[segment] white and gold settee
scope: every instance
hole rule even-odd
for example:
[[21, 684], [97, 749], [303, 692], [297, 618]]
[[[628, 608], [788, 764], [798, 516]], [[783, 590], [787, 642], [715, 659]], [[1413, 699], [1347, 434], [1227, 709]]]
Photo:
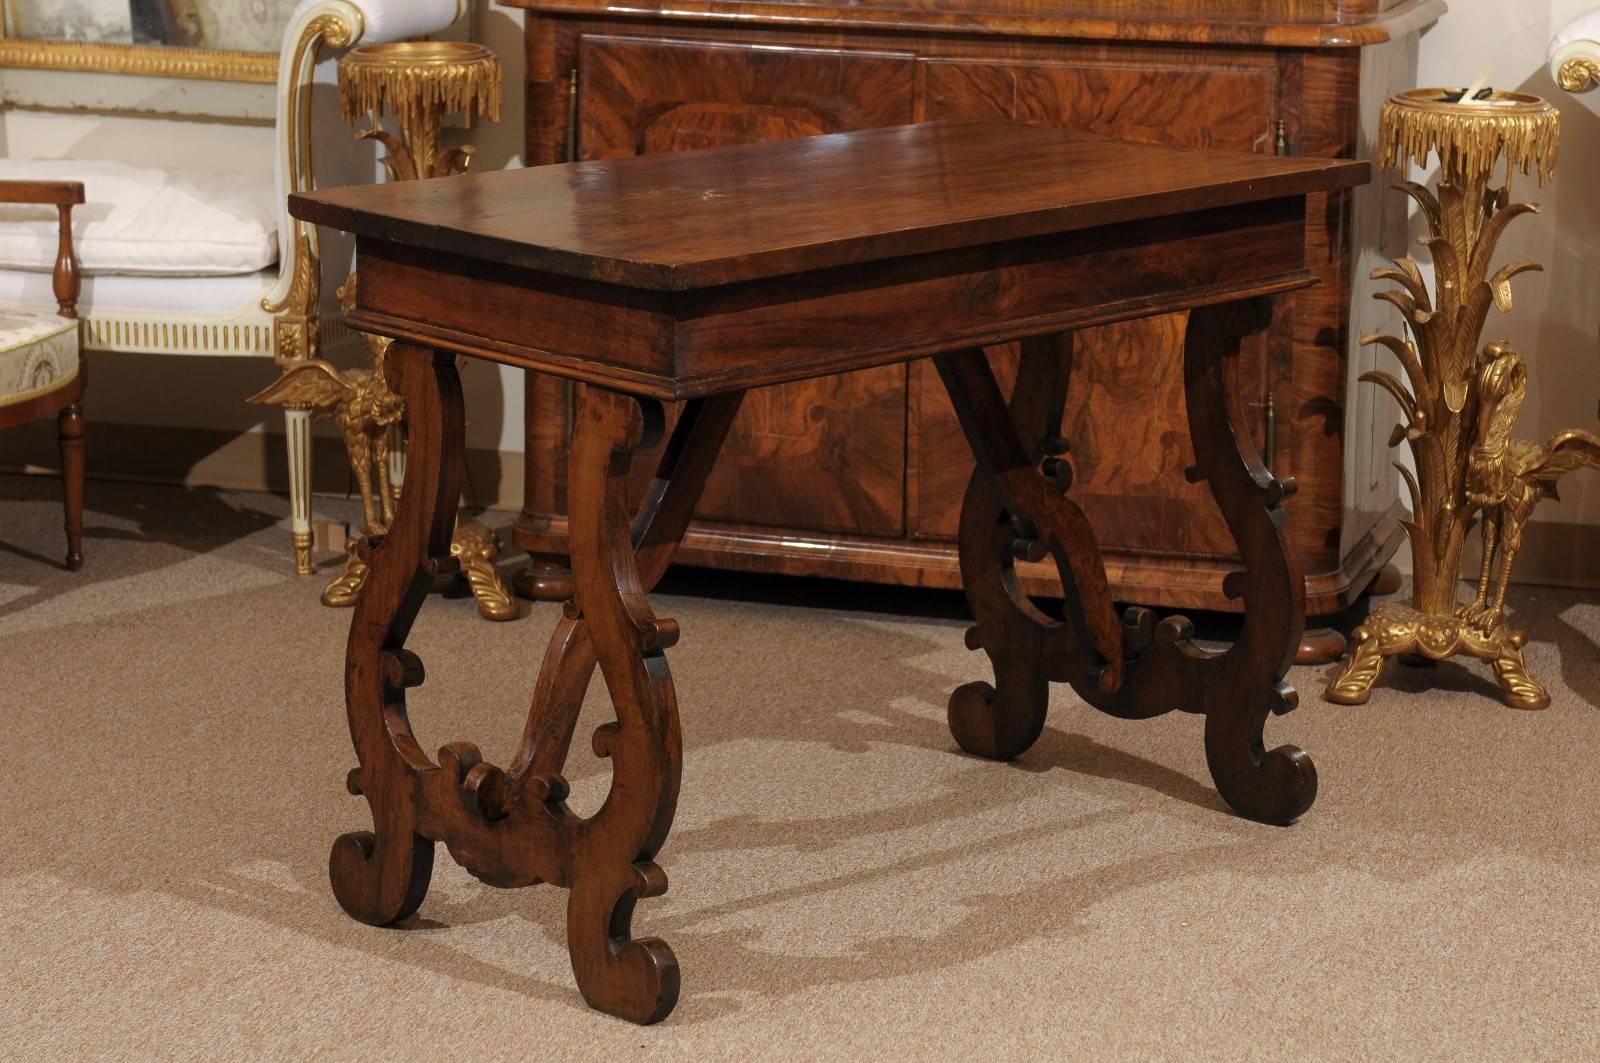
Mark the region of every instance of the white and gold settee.
[[[467, 0], [302, 0], [289, 19], [277, 68], [275, 175], [152, 170], [109, 160], [0, 160], [0, 180], [81, 180], [88, 198], [74, 222], [84, 276], [80, 309], [83, 351], [179, 355], [272, 357], [282, 366], [317, 356], [324, 338], [321, 319], [337, 309], [325, 301], [319, 240], [315, 227], [291, 219], [286, 210], [287, 195], [313, 187], [313, 101], [317, 84], [333, 81], [329, 53], [362, 44], [403, 40], [444, 30], [465, 14]], [[40, 250], [56, 240], [49, 218], [11, 219], [0, 234], [0, 303], [36, 308], [52, 305], [50, 273], [42, 270]], [[293, 539], [297, 572], [311, 573], [311, 409], [285, 409]], [[318, 129], [322, 137], [350, 135], [341, 129]]]

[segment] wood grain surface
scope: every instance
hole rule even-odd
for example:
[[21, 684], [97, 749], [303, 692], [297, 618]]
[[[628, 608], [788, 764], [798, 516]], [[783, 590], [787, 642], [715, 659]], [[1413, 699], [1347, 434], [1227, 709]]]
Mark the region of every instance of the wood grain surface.
[[841, 0], [625, 0], [504, 0], [505, 5], [551, 15], [646, 18], [718, 23], [780, 22], [796, 27], [819, 26], [973, 34], [1011, 34], [1083, 39], [1316, 48], [1339, 48], [1382, 43], [1431, 23], [1445, 10], [1444, 0], [959, 0], [874, 0], [865, 4]]
[[1370, 177], [1367, 163], [1189, 151], [1134, 145], [1086, 134], [1007, 123], [925, 123], [705, 151], [597, 161], [364, 188], [341, 188], [291, 196], [291, 212], [300, 219], [384, 241], [631, 288], [683, 290], [1158, 217], [1179, 209], [1197, 211], [1351, 187]]

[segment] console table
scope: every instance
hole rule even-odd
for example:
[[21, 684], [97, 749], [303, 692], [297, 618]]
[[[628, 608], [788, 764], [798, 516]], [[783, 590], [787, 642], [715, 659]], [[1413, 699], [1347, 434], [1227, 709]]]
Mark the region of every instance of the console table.
[[[1415, 83], [1417, 36], [1445, 11], [1441, 0], [673, 0], [498, 0], [526, 10], [528, 164], [607, 159], [918, 122], [988, 118], [1057, 126], [1139, 142], [1296, 156], [1371, 159], [1381, 102]], [[751, 391], [678, 555], [686, 563], [738, 570], [936, 587], [959, 587], [958, 515], [972, 460], [934, 367], [924, 361]], [[1260, 445], [1273, 473], [1298, 479], [1290, 541], [1307, 579], [1308, 623], [1301, 663], [1337, 660], [1360, 599], [1403, 541], [1401, 495], [1387, 440], [1395, 422], [1386, 396], [1354, 381], [1390, 356], [1358, 343], [1365, 332], [1400, 332], [1396, 310], [1374, 300], [1369, 270], [1407, 252], [1406, 198], [1380, 181], [1347, 194], [1313, 195], [1307, 209], [1307, 264], [1321, 283], [1289, 301], [1270, 331], [1247, 341], [1239, 362], [1241, 429]], [[1237, 611], [1221, 585], [1239, 553], [1215, 504], [1182, 474], [1191, 461], [1183, 397], [1181, 312], [1081, 331], [1062, 432], [1075, 440], [1075, 499], [1099, 535], [1117, 601], [1163, 608]], [[522, 593], [559, 600], [571, 589], [566, 567], [572, 393], [560, 377], [527, 374], [525, 502], [514, 538], [534, 559], [516, 583]], [[1060, 593], [1050, 565], [1021, 564], [1018, 573], [1033, 594]], [[1013, 343], [990, 352], [1003, 381], [1012, 379], [1020, 354]]]
[[[691, 153], [327, 191], [291, 197], [295, 217], [358, 235], [357, 329], [396, 338], [388, 372], [409, 408], [409, 475], [388, 537], [362, 547], [372, 571], [353, 618], [347, 658], [346, 703], [358, 761], [348, 788], [368, 800], [375, 830], [340, 836], [329, 859], [334, 894], [355, 919], [387, 925], [416, 911], [428, 887], [435, 841], [482, 880], [506, 888], [543, 882], [569, 888], [568, 939], [577, 984], [592, 1007], [641, 1023], [663, 1019], [678, 999], [678, 963], [664, 941], [630, 936], [635, 903], [667, 889], [657, 858], [673, 819], [683, 759], [677, 705], [665, 654], [680, 638], [677, 623], [654, 615], [646, 599], [677, 547], [748, 390], [930, 358], [977, 460], [960, 516], [960, 571], [976, 620], [966, 642], [988, 654], [996, 680], [960, 686], [947, 706], [955, 742], [978, 757], [1012, 759], [1041, 735], [1051, 683], [1067, 683], [1100, 711], [1135, 720], [1179, 710], [1203, 714], [1207, 760], [1220, 794], [1243, 816], [1287, 824], [1313, 803], [1317, 773], [1299, 748], [1265, 749], [1264, 722], [1297, 703], [1283, 681], [1303, 627], [1304, 580], [1289, 548], [1284, 504], [1295, 484], [1271, 476], [1228, 412], [1242, 339], [1271, 330], [1274, 299], [1312, 285], [1304, 239], [1307, 196], [1334, 194], [1367, 180], [1367, 165], [1137, 146], [1097, 137], [1009, 124], [935, 123]], [[465, 446], [457, 354], [502, 361], [578, 382], [568, 477], [574, 592], [543, 659], [522, 743], [503, 770], [465, 741], [427, 755], [407, 723], [406, 691], [423, 683], [424, 665], [404, 644], [434, 576], [447, 570]], [[1195, 462], [1188, 479], [1207, 487], [1244, 558], [1224, 586], [1245, 612], [1238, 643], [1217, 654], [1192, 645], [1188, 623], [1136, 608], [1117, 614], [1094, 531], [1070, 495], [1069, 441], [1058, 438], [1076, 329], [1187, 311], [1182, 373]], [[582, 701], [598, 665], [616, 714], [591, 739], [614, 773], [609, 797], [589, 819], [569, 810], [563, 771]], [[1061, 613], [1049, 616], [1019, 589], [1015, 566], [1049, 561], [1065, 593]], [[1005, 342], [1022, 344], [1009, 403], [982, 347]], [[665, 441], [637, 513], [628, 504], [635, 455]], [[664, 403], [684, 403], [670, 426]]]

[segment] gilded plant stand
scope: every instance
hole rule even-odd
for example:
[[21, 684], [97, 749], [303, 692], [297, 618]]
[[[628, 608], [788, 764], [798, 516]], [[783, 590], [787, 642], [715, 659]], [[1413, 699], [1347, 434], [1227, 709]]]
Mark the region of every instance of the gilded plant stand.
[[[1333, 703], [1365, 704], [1388, 658], [1417, 654], [1434, 662], [1462, 654], [1491, 662], [1507, 705], [1525, 710], [1548, 707], [1549, 693], [1527, 673], [1522, 651], [1527, 636], [1506, 623], [1503, 607], [1511, 570], [1532, 510], [1543, 497], [1554, 496], [1558, 477], [1581, 466], [1600, 466], [1600, 438], [1583, 431], [1563, 432], [1544, 446], [1511, 438], [1526, 393], [1527, 367], [1522, 355], [1505, 341], [1477, 347], [1490, 308], [1512, 310], [1511, 278], [1541, 266], [1530, 261], [1514, 261], [1489, 275], [1496, 244], [1512, 220], [1539, 208], [1510, 202], [1512, 171], [1553, 176], [1557, 158], [1560, 116], [1548, 102], [1521, 93], [1489, 92], [1459, 103], [1460, 92], [1420, 88], [1394, 97], [1382, 110], [1383, 167], [1423, 166], [1436, 151], [1442, 163], [1438, 196], [1409, 180], [1398, 185], [1421, 206], [1430, 231], [1420, 242], [1431, 251], [1437, 276], [1431, 296], [1416, 263], [1407, 258], [1373, 274], [1399, 286], [1378, 296], [1401, 309], [1410, 338], [1374, 334], [1362, 340], [1388, 347], [1404, 370], [1406, 383], [1383, 371], [1361, 377], [1391, 393], [1405, 415], [1390, 444], [1410, 443], [1417, 474], [1398, 464], [1411, 493], [1413, 516], [1406, 526], [1414, 557], [1414, 593], [1411, 603], [1385, 605], [1354, 633], [1349, 661], [1324, 695]], [[1481, 521], [1484, 555], [1474, 601], [1459, 603], [1462, 548], [1474, 525]], [[1504, 155], [1507, 170], [1505, 187], [1490, 189], [1491, 175]]]
[[[429, 179], [465, 173], [476, 150], [468, 145], [444, 151], [441, 139], [445, 114], [483, 115], [497, 121], [503, 92], [501, 63], [493, 53], [477, 43], [424, 41], [374, 45], [353, 49], [338, 64], [342, 109], [347, 122], [370, 116], [370, 126], [357, 132], [359, 138], [379, 141], [387, 151], [382, 161], [391, 181]], [[361, 427], [345, 436], [361, 442], [348, 447], [363, 498], [366, 537], [382, 535], [392, 520], [398, 490], [387, 470], [389, 432], [404, 416], [404, 401], [389, 389], [383, 370], [391, 340], [364, 334], [372, 369], [344, 374]], [[494, 565], [501, 548], [496, 532], [476, 521], [459, 523], [451, 550], [484, 618], [497, 621], [516, 620], [520, 611]], [[331, 607], [353, 606], [370, 573], [367, 561], [351, 539], [343, 572], [323, 591], [322, 602]], [[347, 311], [353, 306], [356, 279], [353, 275], [339, 295]], [[387, 114], [393, 118], [399, 133], [383, 129], [381, 119]]]

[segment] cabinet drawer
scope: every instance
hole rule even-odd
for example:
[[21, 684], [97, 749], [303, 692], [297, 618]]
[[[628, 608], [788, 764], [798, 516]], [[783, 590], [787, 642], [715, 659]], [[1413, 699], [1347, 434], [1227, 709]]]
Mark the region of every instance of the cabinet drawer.
[[1176, 146], [1272, 153], [1277, 149], [1277, 69], [1253, 69], [1126, 65], [1099, 63], [1004, 63], [925, 60], [925, 118], [930, 121], [983, 118], [1001, 118], [1075, 129], [1131, 141]]
[[693, 41], [586, 35], [579, 46], [578, 154], [584, 160], [802, 137], [912, 122], [915, 58], [906, 54], [803, 48], [781, 48]]

